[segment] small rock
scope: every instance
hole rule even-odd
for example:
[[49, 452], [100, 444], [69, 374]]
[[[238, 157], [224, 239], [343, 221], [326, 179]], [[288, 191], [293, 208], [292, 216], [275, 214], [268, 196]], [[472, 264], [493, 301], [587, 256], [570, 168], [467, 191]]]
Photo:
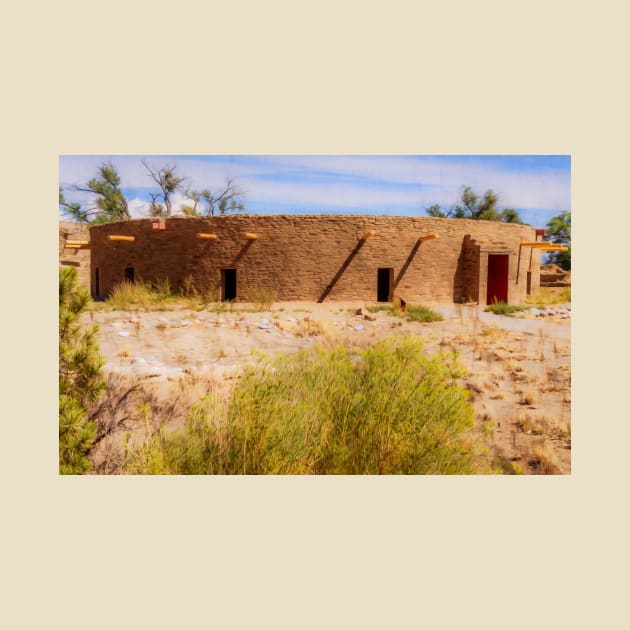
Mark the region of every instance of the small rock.
[[367, 314], [366, 314], [362, 317], [364, 317], [364, 320], [371, 321], [375, 321], [376, 318], [374, 316]]
[[355, 331], [359, 331], [363, 329], [364, 328], [363, 325], [359, 324], [358, 324], [353, 327], [353, 328]]
[[120, 331], [118, 334], [123, 337], [128, 337], [130, 333], [126, 331]]

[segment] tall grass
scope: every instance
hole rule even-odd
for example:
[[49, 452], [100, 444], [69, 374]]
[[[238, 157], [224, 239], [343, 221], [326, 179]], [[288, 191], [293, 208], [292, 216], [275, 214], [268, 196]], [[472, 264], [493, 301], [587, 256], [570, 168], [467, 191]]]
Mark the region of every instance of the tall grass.
[[140, 283], [135, 283], [124, 281], [115, 286], [106, 301], [114, 310], [127, 310], [134, 307], [147, 308], [156, 302], [156, 297], [150, 286]]
[[561, 288], [560, 290], [543, 287], [538, 293], [526, 296], [525, 303], [529, 305], [534, 305], [539, 307], [558, 304], [565, 304], [571, 302], [571, 287]]
[[278, 295], [278, 291], [262, 286], [254, 286], [247, 289], [245, 296], [246, 301], [254, 304], [258, 310], [262, 311], [265, 310], [270, 310], [273, 304], [277, 299]]
[[411, 337], [393, 337], [359, 352], [339, 347], [331, 351], [319, 349], [296, 356], [283, 357], [247, 370], [237, 386], [231, 401], [223, 404], [214, 397], [204, 398], [191, 414], [185, 430], [174, 434], [159, 433], [133, 454], [128, 465], [128, 472], [175, 474], [455, 474], [479, 472], [476, 462], [476, 447], [471, 437], [474, 415], [467, 391], [456, 382], [464, 373], [454, 354], [436, 354], [429, 358], [424, 356], [422, 340]]
[[403, 311], [400, 305], [400, 301], [395, 301], [391, 304], [383, 304], [367, 306], [366, 310], [371, 313], [382, 312], [388, 312], [391, 316], [400, 317], [406, 316], [407, 321], [428, 322], [443, 321], [442, 315], [425, 306], [408, 304]]
[[525, 310], [528, 307], [520, 305], [510, 305], [505, 302], [501, 301], [496, 301], [490, 305], [485, 308], [485, 312], [491, 312], [495, 314], [511, 317], [517, 312]]

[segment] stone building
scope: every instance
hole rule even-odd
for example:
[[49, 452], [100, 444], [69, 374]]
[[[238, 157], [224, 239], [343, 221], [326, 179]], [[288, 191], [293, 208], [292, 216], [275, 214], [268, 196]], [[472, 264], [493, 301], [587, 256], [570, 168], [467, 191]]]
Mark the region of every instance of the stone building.
[[84, 224], [68, 221], [63, 221], [59, 223], [59, 262], [60, 266], [72, 266], [77, 268], [79, 284], [90, 291], [90, 251], [73, 245], [76, 242], [88, 243], [90, 238], [89, 228]]
[[167, 277], [175, 290], [191, 279], [198, 292], [214, 292], [220, 299], [246, 301], [252, 289], [264, 287], [274, 290], [279, 301], [294, 300], [316, 301], [333, 300], [388, 301], [397, 296], [408, 302], [460, 302], [473, 301], [485, 304], [495, 299], [515, 303], [540, 286], [540, 251], [520, 244], [538, 240], [533, 227], [498, 222], [420, 217], [345, 215], [229, 215], [214, 217], [173, 217], [160, 222], [150, 218], [90, 226], [90, 284], [93, 297], [106, 297], [118, 283], [126, 280], [151, 282]]

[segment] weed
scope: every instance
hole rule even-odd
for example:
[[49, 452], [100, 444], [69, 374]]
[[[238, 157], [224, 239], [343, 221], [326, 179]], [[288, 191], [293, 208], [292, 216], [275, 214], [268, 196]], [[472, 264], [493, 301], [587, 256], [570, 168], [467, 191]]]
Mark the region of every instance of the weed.
[[329, 352], [321, 349], [291, 357], [282, 357], [271, 363], [267, 361], [247, 370], [238, 384], [230, 403], [224, 406], [214, 397], [207, 397], [193, 409], [184, 431], [172, 434], [158, 433], [130, 461], [128, 472], [166, 472], [180, 474], [367, 474], [411, 473], [416, 474], [457, 474], [478, 472], [478, 448], [470, 436], [474, 414], [472, 407], [466, 401], [467, 393], [457, 382], [464, 372], [453, 355], [424, 356], [422, 340], [398, 337], [388, 339], [362, 351], [339, 347]]
[[270, 310], [273, 304], [277, 299], [278, 295], [277, 291], [263, 286], [255, 286], [248, 288], [245, 294], [246, 301], [255, 304], [259, 311]]
[[429, 322], [442, 321], [443, 319], [442, 315], [434, 311], [427, 307], [420, 305], [408, 305], [406, 312], [408, 321]]
[[523, 311], [528, 307], [520, 305], [511, 305], [506, 303], [502, 301], [498, 301], [486, 307], [485, 310], [487, 312], [491, 312], [498, 315], [513, 316], [515, 312]]

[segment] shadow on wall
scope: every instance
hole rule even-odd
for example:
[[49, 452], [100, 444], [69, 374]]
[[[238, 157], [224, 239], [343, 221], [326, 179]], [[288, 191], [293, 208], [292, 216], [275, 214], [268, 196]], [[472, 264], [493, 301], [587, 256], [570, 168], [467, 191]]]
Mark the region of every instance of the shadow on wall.
[[331, 292], [338, 281], [346, 270], [365, 242], [364, 240], [360, 240], [344, 262], [332, 280], [327, 286], [322, 294], [318, 300], [318, 303], [322, 303]]
[[478, 247], [475, 241], [468, 234], [464, 237], [458, 259], [453, 284], [453, 302], [458, 303], [470, 301], [474, 302], [479, 300], [479, 256]]
[[420, 247], [421, 243], [420, 241], [416, 241], [410, 253], [394, 281], [393, 286], [394, 291], [398, 286], [404, 275], [408, 269], [416, 254]]

